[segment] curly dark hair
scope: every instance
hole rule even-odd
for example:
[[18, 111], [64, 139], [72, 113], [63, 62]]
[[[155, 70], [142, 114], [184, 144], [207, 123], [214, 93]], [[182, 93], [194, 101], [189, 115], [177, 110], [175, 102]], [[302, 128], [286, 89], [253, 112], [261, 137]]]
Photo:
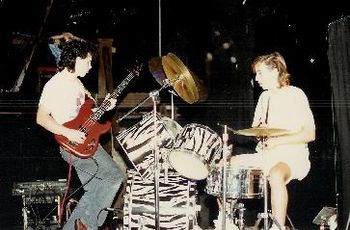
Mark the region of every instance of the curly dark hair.
[[58, 63], [58, 70], [61, 71], [65, 68], [70, 72], [74, 72], [75, 68], [76, 58], [79, 57], [83, 59], [87, 57], [89, 53], [93, 58], [95, 56], [96, 52], [96, 46], [90, 42], [78, 40], [71, 40], [73, 41], [65, 42], [63, 45], [62, 43], [60, 60]]

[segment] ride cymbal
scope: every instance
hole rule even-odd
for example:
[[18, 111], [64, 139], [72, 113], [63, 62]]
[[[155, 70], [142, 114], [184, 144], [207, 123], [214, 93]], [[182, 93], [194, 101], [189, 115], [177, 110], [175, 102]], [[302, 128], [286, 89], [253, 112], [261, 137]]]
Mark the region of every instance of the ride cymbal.
[[266, 137], [273, 137], [287, 135], [292, 133], [290, 130], [274, 128], [256, 127], [252, 127], [254, 128], [243, 129], [235, 131], [235, 135], [236, 134], [247, 136]]

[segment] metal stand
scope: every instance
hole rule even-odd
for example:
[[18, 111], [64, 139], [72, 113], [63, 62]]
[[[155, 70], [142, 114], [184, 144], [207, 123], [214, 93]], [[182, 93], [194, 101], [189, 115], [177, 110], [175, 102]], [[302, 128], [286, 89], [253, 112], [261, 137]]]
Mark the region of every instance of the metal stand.
[[223, 200], [222, 211], [222, 230], [226, 230], [226, 191], [227, 175], [227, 171], [226, 166], [228, 147], [227, 142], [228, 140], [227, 127], [225, 124], [224, 129], [223, 138], [223, 165], [223, 177], [222, 196]]
[[[150, 98], [152, 98], [153, 102], [153, 129], [154, 135], [153, 139], [154, 161], [154, 176], [155, 198], [155, 229], [159, 230], [160, 228], [159, 211], [159, 176], [160, 172], [159, 163], [159, 146], [157, 134], [157, 128], [158, 124], [157, 119], [157, 105], [159, 94], [160, 91], [170, 86], [170, 81], [166, 80], [160, 89], [150, 92], [149, 96], [142, 101], [137, 105], [129, 111], [122, 117], [117, 120], [117, 123], [121, 121], [133, 112], [143, 104]], [[167, 178], [167, 176], [164, 177]]]
[[162, 86], [162, 87], [157, 90], [150, 92], [149, 96], [145, 98], [138, 104], [133, 108], [130, 110], [124, 115], [116, 121], [118, 123], [127, 117], [142, 105], [149, 99], [154, 97], [156, 95], [158, 96], [160, 91], [170, 86], [171, 86], [170, 82], [169, 80], [165, 80], [163, 85]]
[[160, 91], [154, 91], [150, 93], [150, 97], [152, 98], [153, 102], [153, 120], [154, 120], [153, 124], [154, 130], [153, 128], [154, 135], [153, 139], [154, 159], [154, 176], [155, 196], [155, 229], [160, 229], [159, 210], [159, 175], [160, 171], [159, 166], [159, 148], [157, 136], [157, 124], [158, 126], [157, 119], [157, 114], [156, 105], [158, 100], [159, 92]]
[[238, 218], [236, 218], [234, 222], [238, 225], [239, 230], [244, 230], [245, 223], [244, 222], [244, 209], [245, 211], [244, 204], [242, 203], [236, 203], [233, 208], [235, 209], [232, 212], [232, 216], [234, 217], [238, 209]]

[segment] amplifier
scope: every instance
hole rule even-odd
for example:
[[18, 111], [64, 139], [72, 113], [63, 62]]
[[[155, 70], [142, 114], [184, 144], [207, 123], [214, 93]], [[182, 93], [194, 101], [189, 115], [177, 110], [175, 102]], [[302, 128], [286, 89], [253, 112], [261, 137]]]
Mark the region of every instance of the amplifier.
[[66, 191], [66, 179], [61, 179], [57, 181], [44, 181], [22, 182], [16, 182], [13, 184], [12, 195], [15, 196], [41, 196], [45, 195], [52, 196], [61, 195], [65, 193]]

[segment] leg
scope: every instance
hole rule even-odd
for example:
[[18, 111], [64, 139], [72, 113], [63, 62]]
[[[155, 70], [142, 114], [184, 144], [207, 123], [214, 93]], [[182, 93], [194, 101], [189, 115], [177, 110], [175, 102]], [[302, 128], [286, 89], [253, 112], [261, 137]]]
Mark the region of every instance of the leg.
[[67, 161], [71, 161], [76, 170], [80, 180], [84, 187], [85, 193], [80, 199], [72, 214], [63, 229], [72, 230], [76, 219], [80, 219], [89, 229], [94, 230], [103, 223], [107, 215], [107, 211], [103, 211], [104, 208], [110, 207], [121, 184], [124, 179], [124, 172], [118, 168], [116, 164], [109, 155], [105, 152], [100, 145], [95, 154], [90, 158], [86, 159], [82, 159], [69, 155], [69, 153], [63, 152], [62, 153], [63, 158]]
[[273, 215], [281, 226], [284, 226], [287, 213], [288, 199], [288, 193], [286, 185], [286, 182], [289, 178], [291, 174], [290, 168], [287, 164], [280, 162], [270, 169], [269, 176], [269, 182], [271, 189], [271, 199], [272, 213]]

